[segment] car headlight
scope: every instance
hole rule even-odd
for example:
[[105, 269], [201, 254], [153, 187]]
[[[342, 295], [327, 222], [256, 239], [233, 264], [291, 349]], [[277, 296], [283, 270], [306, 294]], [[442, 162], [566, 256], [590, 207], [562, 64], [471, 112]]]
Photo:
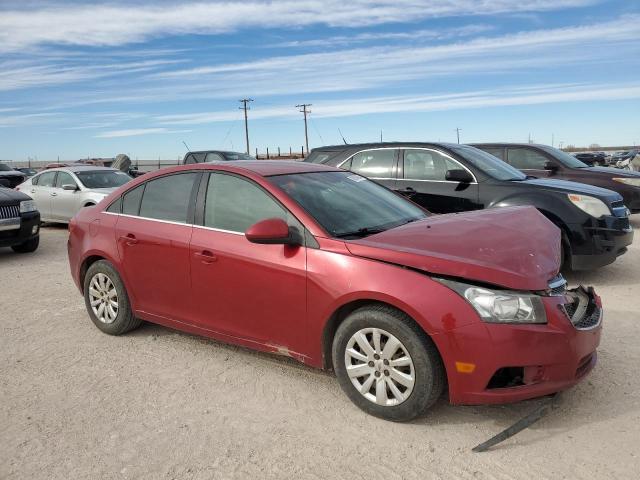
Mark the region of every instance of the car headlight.
[[611, 212], [608, 206], [603, 202], [597, 198], [585, 195], [572, 194], [568, 194], [569, 200], [576, 206], [586, 213], [596, 218], [599, 218], [606, 215], [611, 215]]
[[528, 293], [504, 290], [494, 290], [444, 279], [436, 279], [463, 297], [476, 311], [482, 320], [489, 323], [522, 324], [543, 324], [547, 323], [546, 313], [540, 296]]
[[612, 179], [612, 180], [620, 183], [637, 187], [640, 187], [640, 178], [617, 177], [613, 178]]
[[35, 202], [32, 200], [26, 200], [20, 202], [20, 213], [26, 213], [30, 212], [37, 211], [37, 207]]

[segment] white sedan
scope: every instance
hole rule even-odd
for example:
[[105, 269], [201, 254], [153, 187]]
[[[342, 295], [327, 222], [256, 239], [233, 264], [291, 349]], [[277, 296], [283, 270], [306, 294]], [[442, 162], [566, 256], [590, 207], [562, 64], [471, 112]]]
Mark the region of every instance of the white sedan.
[[25, 193], [33, 198], [41, 215], [42, 221], [67, 223], [81, 208], [94, 205], [98, 203], [115, 189], [131, 180], [130, 176], [121, 171], [110, 168], [86, 165], [49, 169], [35, 175], [15, 188]]

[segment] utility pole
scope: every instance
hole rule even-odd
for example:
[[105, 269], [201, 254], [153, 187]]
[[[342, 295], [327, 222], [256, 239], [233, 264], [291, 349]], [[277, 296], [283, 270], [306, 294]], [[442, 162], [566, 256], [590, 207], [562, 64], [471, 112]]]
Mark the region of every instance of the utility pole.
[[300, 104], [295, 106], [297, 107], [295, 108], [301, 108], [300, 113], [301, 111], [304, 115], [305, 135], [305, 142], [307, 155], [309, 151], [308, 140], [307, 117], [307, 114], [312, 112], [306, 108], [308, 108], [313, 104]]
[[248, 103], [253, 101], [253, 99], [249, 98], [245, 98], [238, 101], [244, 105], [238, 109], [244, 110], [245, 129], [246, 145], [246, 152], [248, 156], [250, 153], [249, 143], [248, 124], [247, 110], [249, 110]]
[[460, 133], [461, 129], [460, 128], [456, 128], [457, 138], [457, 143], [460, 144]]

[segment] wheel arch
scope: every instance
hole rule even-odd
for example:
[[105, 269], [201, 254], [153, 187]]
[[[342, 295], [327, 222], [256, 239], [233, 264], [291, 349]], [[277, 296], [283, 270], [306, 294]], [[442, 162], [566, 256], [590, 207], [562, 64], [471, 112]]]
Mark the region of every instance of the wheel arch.
[[360, 298], [344, 303], [333, 312], [325, 323], [322, 334], [322, 367], [325, 371], [333, 369], [332, 354], [333, 339], [339, 326], [351, 313], [360, 308], [367, 306], [385, 306], [395, 310], [407, 316], [414, 325], [421, 330], [424, 334], [434, 345], [442, 361], [443, 359], [442, 354], [430, 335], [411, 313], [402, 308], [387, 301], [371, 298]]

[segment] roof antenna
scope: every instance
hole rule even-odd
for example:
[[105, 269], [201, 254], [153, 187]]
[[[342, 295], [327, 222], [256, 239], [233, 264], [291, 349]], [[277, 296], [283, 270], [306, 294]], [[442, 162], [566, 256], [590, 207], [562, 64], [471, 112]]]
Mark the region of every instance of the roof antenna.
[[344, 137], [340, 129], [338, 128], [339, 133], [345, 145], [348, 145], [348, 143]]
[[182, 142], [186, 148], [188, 153], [192, 152], [191, 151], [189, 147], [186, 143], [187, 142], [183, 141]]

